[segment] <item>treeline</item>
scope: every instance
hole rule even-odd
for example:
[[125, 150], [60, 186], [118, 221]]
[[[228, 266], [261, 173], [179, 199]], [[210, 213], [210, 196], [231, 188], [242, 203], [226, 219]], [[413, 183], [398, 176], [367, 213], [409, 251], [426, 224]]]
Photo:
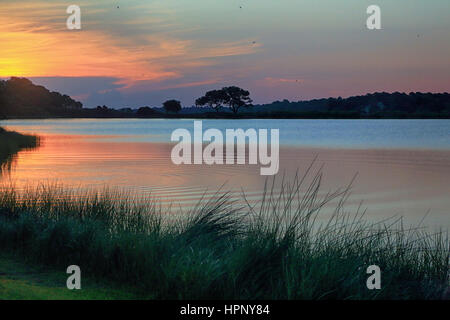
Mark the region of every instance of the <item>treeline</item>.
[[292, 102], [286, 100], [280, 101], [276, 101], [270, 104], [255, 106], [262, 113], [270, 114], [275, 112], [279, 115], [286, 114], [326, 118], [334, 117], [338, 118], [342, 117], [347, 118], [448, 118], [450, 115], [450, 93], [427, 93], [413, 92], [408, 94], [396, 92], [394, 93], [384, 93], [374, 93], [361, 96], [355, 96], [344, 99], [340, 98], [316, 99], [316, 100]]
[[181, 103], [175, 99], [168, 100], [161, 106], [146, 106], [134, 109], [130, 108], [113, 109], [105, 105], [94, 108], [83, 108], [82, 103], [74, 100], [70, 97], [56, 92], [50, 92], [46, 87], [34, 85], [29, 79], [12, 77], [10, 80], [0, 81], [0, 118], [53, 118], [57, 117], [72, 118], [223, 118], [304, 118], [308, 119], [333, 118], [353, 119], [370, 118], [450, 118], [450, 93], [444, 93], [376, 93], [346, 98], [328, 98], [293, 102], [285, 100], [262, 105], [253, 105], [249, 92], [238, 87], [227, 87], [217, 90], [210, 91], [195, 101], [195, 106], [182, 108]]
[[63, 116], [73, 111], [77, 111], [81, 110], [83, 106], [81, 102], [76, 101], [67, 95], [63, 95], [57, 92], [52, 92], [42, 86], [35, 85], [29, 80], [25, 78], [19, 78], [13, 77], [7, 81], [0, 80], [0, 118], [46, 117]]

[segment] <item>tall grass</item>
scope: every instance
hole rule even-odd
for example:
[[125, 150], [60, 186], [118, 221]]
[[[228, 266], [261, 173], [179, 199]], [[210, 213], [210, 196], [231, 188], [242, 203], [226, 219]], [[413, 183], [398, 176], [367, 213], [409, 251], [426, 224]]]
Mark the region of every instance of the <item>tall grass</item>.
[[39, 142], [39, 138], [36, 136], [28, 135], [24, 135], [16, 132], [8, 131], [1, 127], [0, 128], [0, 173], [4, 170], [10, 168], [14, 155], [18, 152], [23, 149], [33, 148], [38, 146]]
[[[349, 187], [320, 197], [321, 173], [317, 172], [307, 184], [305, 176], [296, 176], [291, 183], [280, 181], [281, 192], [276, 191], [274, 182], [266, 184], [264, 199], [260, 203], [241, 206], [230, 200], [226, 193], [218, 193], [214, 200], [201, 200], [195, 209], [188, 213], [177, 217], [161, 208], [156, 201], [150, 199], [143, 205], [128, 195], [120, 194], [116, 191], [89, 192], [81, 196], [57, 186], [43, 186], [19, 192], [11, 187], [0, 189], [0, 251], [12, 252], [29, 261], [64, 268], [73, 264], [79, 265], [84, 274], [131, 285], [158, 299], [442, 299], [449, 282], [449, 239], [445, 232], [430, 234], [419, 228], [405, 228], [401, 219], [371, 223], [365, 222], [363, 212], [347, 213], [343, 207], [349, 194]], [[382, 290], [368, 290], [366, 268], [371, 265], [378, 265], [382, 271]], [[320, 217], [321, 209], [336, 202], [334, 214], [325, 223]]]

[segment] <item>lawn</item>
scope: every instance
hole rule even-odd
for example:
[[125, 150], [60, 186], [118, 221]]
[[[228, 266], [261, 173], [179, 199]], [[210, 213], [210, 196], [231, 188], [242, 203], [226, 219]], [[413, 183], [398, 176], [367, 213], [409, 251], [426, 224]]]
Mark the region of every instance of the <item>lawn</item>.
[[100, 282], [88, 277], [83, 277], [82, 286], [82, 290], [69, 290], [66, 286], [66, 281], [68, 276], [65, 271], [42, 266], [24, 263], [23, 259], [19, 259], [10, 255], [2, 255], [0, 258], [0, 299], [9, 300], [114, 300], [118, 299], [121, 300], [151, 298], [151, 296], [136, 292], [129, 288], [125, 288], [118, 285], [105, 282]]

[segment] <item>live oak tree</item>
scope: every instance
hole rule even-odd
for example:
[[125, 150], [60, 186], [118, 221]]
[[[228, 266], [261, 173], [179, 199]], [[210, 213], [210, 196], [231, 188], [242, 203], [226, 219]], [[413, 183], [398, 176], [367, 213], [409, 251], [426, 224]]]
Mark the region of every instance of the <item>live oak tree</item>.
[[207, 106], [213, 109], [217, 112], [219, 112], [221, 108], [226, 101], [227, 97], [224, 90], [214, 90], [207, 92], [204, 96], [196, 100], [196, 105], [199, 106]]
[[196, 105], [200, 106], [204, 106], [206, 105], [214, 109], [218, 112], [222, 106], [228, 106], [233, 113], [237, 114], [240, 108], [250, 106], [252, 102], [249, 91], [243, 89], [235, 86], [231, 86], [229, 87], [225, 87], [219, 90], [215, 90], [207, 92], [204, 96], [196, 100]]
[[230, 86], [232, 87], [226, 87], [222, 89], [224, 92], [226, 96], [224, 104], [229, 106], [231, 110], [234, 114], [237, 114], [240, 108], [248, 106], [250, 106], [253, 101], [250, 97], [250, 95], [249, 91], [247, 91], [241, 88], [234, 86]]

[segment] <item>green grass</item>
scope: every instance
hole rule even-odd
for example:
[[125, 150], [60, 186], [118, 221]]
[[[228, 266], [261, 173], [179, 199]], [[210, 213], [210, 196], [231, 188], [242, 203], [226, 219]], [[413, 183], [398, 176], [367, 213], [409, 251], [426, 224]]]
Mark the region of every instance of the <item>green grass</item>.
[[0, 174], [5, 168], [7, 169], [10, 167], [13, 157], [16, 153], [23, 149], [32, 148], [38, 146], [39, 142], [39, 137], [30, 135], [25, 135], [15, 132], [7, 131], [0, 126]]
[[68, 290], [66, 287], [66, 281], [68, 276], [63, 270], [53, 269], [43, 266], [31, 266], [22, 262], [16, 257], [9, 255], [0, 256], [0, 299], [9, 300], [105, 300], [119, 299], [122, 300], [145, 298], [151, 298], [151, 296], [136, 292], [133, 289], [122, 287], [105, 282], [99, 282], [94, 279], [87, 277], [83, 277], [82, 282], [82, 290]]
[[[449, 283], [449, 240], [446, 232], [428, 233], [421, 228], [405, 228], [401, 219], [370, 223], [365, 221], [362, 213], [346, 213], [344, 204], [348, 196], [348, 188], [320, 196], [321, 172], [314, 173], [310, 183], [305, 183], [309, 172], [302, 177], [295, 177], [291, 183], [282, 180], [280, 193], [274, 191], [274, 184], [266, 186], [265, 198], [257, 205], [240, 206], [229, 200], [226, 193], [218, 193], [214, 200], [201, 200], [196, 208], [183, 216], [161, 210], [156, 200], [149, 199], [145, 205], [138, 203], [132, 196], [111, 191], [89, 192], [80, 196], [59, 186], [43, 186], [20, 192], [11, 187], [0, 189], [0, 252], [13, 255], [28, 265], [42, 265], [61, 270], [72, 264], [80, 265], [83, 275], [101, 281], [131, 287], [143, 296], [158, 299], [443, 299]], [[367, 267], [374, 264], [382, 269], [382, 289], [373, 291], [366, 288]], [[320, 222], [321, 209], [335, 202], [335, 212], [327, 222]], [[70, 293], [54, 290], [56, 298]], [[41, 292], [46, 297], [53, 298], [53, 291]], [[100, 292], [91, 297], [104, 297]]]

